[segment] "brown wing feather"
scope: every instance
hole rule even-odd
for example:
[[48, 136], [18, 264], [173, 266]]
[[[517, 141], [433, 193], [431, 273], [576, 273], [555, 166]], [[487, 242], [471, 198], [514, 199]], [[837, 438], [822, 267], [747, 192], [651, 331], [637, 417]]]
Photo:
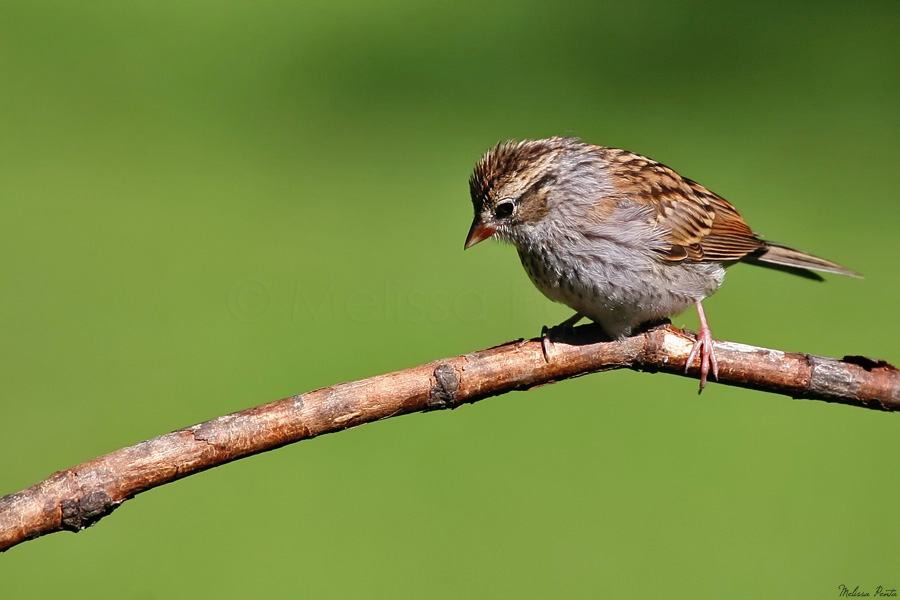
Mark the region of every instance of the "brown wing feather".
[[702, 260], [710, 260], [731, 261], [740, 259], [747, 255], [763, 248], [766, 244], [757, 237], [734, 207], [724, 199], [691, 180], [686, 180], [692, 188], [695, 197], [704, 198], [712, 207], [714, 214], [714, 218], [707, 234], [700, 242], [703, 254]]
[[669, 167], [642, 156], [625, 151], [611, 151], [611, 165], [617, 176], [613, 178], [614, 183], [625, 196], [651, 206], [654, 223], [663, 233], [662, 246], [657, 249], [664, 258], [674, 261], [691, 260], [735, 261], [764, 247], [764, 243], [758, 239], [733, 206], [724, 199], [695, 182], [681, 176]]

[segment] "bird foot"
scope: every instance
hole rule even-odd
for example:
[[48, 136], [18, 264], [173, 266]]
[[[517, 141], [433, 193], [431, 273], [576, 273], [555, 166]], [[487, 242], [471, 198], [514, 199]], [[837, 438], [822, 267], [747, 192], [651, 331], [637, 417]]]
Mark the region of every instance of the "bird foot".
[[707, 382], [708, 375], [711, 371], [715, 379], [718, 380], [718, 365], [713, 345], [713, 339], [701, 305], [698, 301], [697, 306], [700, 319], [700, 326], [693, 346], [690, 352], [685, 365], [685, 371], [686, 373], [699, 354], [700, 362], [700, 384], [699, 393], [703, 391]]
[[551, 327], [543, 326], [541, 332], [541, 346], [544, 359], [548, 364], [550, 361], [550, 349], [552, 345], [552, 337], [558, 337], [560, 333], [571, 333], [572, 329], [577, 322], [584, 318], [581, 314], [576, 314], [558, 325]]

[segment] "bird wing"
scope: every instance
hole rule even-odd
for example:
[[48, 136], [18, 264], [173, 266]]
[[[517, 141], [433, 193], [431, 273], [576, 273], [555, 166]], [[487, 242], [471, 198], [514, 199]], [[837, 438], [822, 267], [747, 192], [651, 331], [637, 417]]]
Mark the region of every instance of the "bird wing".
[[664, 258], [673, 261], [734, 261], [763, 248], [764, 244], [752, 231], [734, 207], [724, 199], [691, 180], [683, 177], [669, 167], [642, 156], [621, 150], [612, 160], [617, 177], [611, 178], [624, 201], [649, 208], [647, 217], [660, 234], [657, 251]]

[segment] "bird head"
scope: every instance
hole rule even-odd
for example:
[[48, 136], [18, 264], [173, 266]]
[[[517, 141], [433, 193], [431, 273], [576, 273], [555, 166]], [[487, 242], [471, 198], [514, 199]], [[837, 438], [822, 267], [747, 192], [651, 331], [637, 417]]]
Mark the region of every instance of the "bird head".
[[559, 159], [572, 147], [578, 145], [577, 140], [566, 138], [551, 138], [544, 140], [509, 141], [499, 144], [485, 153], [478, 162], [470, 178], [470, 191], [474, 209], [474, 218], [465, 242], [465, 249], [493, 236], [503, 240], [515, 243], [520, 241], [527, 228], [540, 222], [549, 212], [553, 188], [558, 176]]

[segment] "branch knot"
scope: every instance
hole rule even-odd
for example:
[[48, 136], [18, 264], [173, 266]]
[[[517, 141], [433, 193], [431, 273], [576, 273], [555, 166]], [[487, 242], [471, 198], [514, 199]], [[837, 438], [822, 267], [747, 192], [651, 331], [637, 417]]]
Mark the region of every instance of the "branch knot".
[[456, 404], [459, 393], [459, 376], [453, 366], [445, 362], [434, 368], [433, 375], [436, 384], [431, 388], [425, 411], [453, 408]]

